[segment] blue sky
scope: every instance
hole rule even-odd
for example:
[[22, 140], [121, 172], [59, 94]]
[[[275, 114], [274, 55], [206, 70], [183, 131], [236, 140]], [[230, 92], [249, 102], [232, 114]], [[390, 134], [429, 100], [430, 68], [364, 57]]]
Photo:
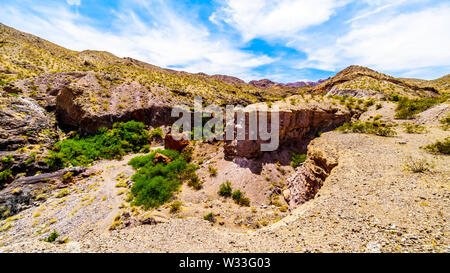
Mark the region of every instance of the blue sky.
[[433, 79], [450, 73], [450, 2], [438, 0], [246, 0], [213, 0], [209, 1], [165, 0], [49, 0], [45, 1], [25, 0], [0, 0], [2, 11], [0, 22], [26, 32], [34, 34], [73, 50], [84, 50], [88, 49], [108, 51], [120, 57], [133, 57], [159, 66], [196, 73], [223, 74], [235, 76], [247, 80], [266, 78], [280, 82], [290, 82], [302, 80], [316, 80], [326, 78], [352, 64], [363, 65], [399, 77], [412, 77]]

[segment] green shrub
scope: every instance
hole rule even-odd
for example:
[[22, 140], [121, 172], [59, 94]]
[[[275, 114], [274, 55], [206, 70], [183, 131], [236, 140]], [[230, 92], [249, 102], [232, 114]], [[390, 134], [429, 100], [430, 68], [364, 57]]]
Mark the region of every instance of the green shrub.
[[294, 153], [292, 154], [291, 155], [291, 166], [294, 168], [296, 168], [306, 161], [307, 156], [306, 154]]
[[235, 202], [237, 204], [241, 206], [245, 206], [249, 207], [250, 206], [250, 202], [249, 198], [245, 197], [244, 193], [243, 193], [239, 190], [237, 190], [232, 193], [232, 198]]
[[406, 124], [404, 125], [405, 129], [405, 133], [406, 132], [410, 134], [421, 134], [426, 132], [426, 127], [415, 124]]
[[63, 175], [63, 180], [66, 182], [70, 182], [72, 180], [74, 173], [72, 172], [68, 172]]
[[382, 104], [377, 104], [376, 106], [376, 110], [378, 110], [382, 108], [383, 107]]
[[182, 205], [181, 201], [177, 201], [179, 200], [175, 201], [170, 205], [170, 212], [173, 213], [178, 213], [180, 210]]
[[112, 129], [100, 128], [96, 135], [85, 137], [83, 138], [78, 136], [72, 139], [67, 139], [57, 143], [46, 160], [50, 167], [61, 168], [71, 166], [87, 166], [96, 160], [103, 159], [121, 159], [125, 154], [133, 152], [134, 153], [140, 152], [148, 143], [150, 139], [144, 124], [139, 122], [132, 121], [125, 123], [115, 123]]
[[203, 217], [203, 219], [212, 223], [215, 223], [216, 221], [216, 220], [213, 213], [212, 212], [208, 214]]
[[208, 170], [211, 177], [213, 177], [217, 176], [218, 169], [213, 167], [214, 166], [209, 165], [211, 166], [208, 166]]
[[12, 171], [10, 169], [6, 169], [8, 170], [5, 170], [1, 172], [0, 173], [0, 185], [4, 183], [7, 183], [11, 181], [12, 179], [13, 181]]
[[424, 173], [430, 170], [431, 166], [425, 159], [420, 159], [414, 160], [416, 159], [409, 158], [406, 164], [405, 169], [414, 173]]
[[346, 123], [342, 126], [336, 129], [338, 131], [346, 133], [350, 132], [372, 134], [380, 136], [393, 136], [397, 134], [395, 130], [393, 128], [392, 130], [393, 125], [387, 125], [379, 121], [369, 122], [365, 122], [357, 121], [353, 123]]
[[190, 146], [189, 146], [185, 148], [184, 148], [181, 153], [181, 155], [187, 162], [191, 162], [193, 157], [194, 148]]
[[442, 125], [443, 123], [443, 126], [444, 130], [448, 130], [449, 127], [450, 129], [450, 113], [447, 117], [441, 120], [440, 121]]
[[435, 99], [424, 98], [426, 99], [410, 99], [402, 97], [403, 98], [400, 98], [397, 105], [395, 118], [400, 119], [411, 119], [415, 117], [415, 115], [420, 113], [430, 108], [439, 102]]
[[219, 195], [223, 197], [231, 197], [232, 195], [232, 191], [231, 182], [227, 180], [225, 183], [221, 184], [220, 188], [218, 192]]
[[200, 190], [203, 186], [203, 184], [202, 182], [196, 173], [196, 172], [199, 168], [199, 166], [192, 164], [188, 164], [185, 171], [181, 174], [181, 179], [188, 182], [188, 186], [196, 190]]
[[[138, 172], [130, 178], [134, 183], [131, 189], [132, 204], [138, 206], [143, 206], [145, 209], [158, 207], [170, 200], [174, 192], [178, 191], [183, 181], [189, 178], [195, 177], [195, 171], [199, 168], [192, 164], [188, 164], [184, 158], [182, 158], [178, 152], [170, 150], [157, 150], [148, 155], [135, 157], [128, 163]], [[163, 154], [171, 159], [172, 161], [168, 163], [162, 163], [153, 164], [154, 156], [158, 153]]]
[[153, 129], [150, 133], [150, 138], [152, 139], [159, 138], [164, 139], [164, 135], [163, 131], [161, 127], [160, 127]]
[[3, 164], [9, 165], [13, 163], [14, 163], [14, 156], [11, 154], [7, 156], [2, 158], [2, 160], [1, 160]]
[[43, 240], [46, 242], [47, 242], [51, 243], [56, 241], [56, 240], [59, 236], [59, 234], [54, 230], [49, 236], [49, 237]]
[[365, 106], [368, 107], [370, 107], [374, 105], [375, 103], [374, 99], [369, 99], [369, 100], [365, 102]]
[[445, 140], [441, 141], [437, 141], [436, 143], [432, 144], [429, 145], [425, 147], [426, 150], [432, 153], [435, 153], [449, 155], [450, 153], [450, 137], [447, 137]]

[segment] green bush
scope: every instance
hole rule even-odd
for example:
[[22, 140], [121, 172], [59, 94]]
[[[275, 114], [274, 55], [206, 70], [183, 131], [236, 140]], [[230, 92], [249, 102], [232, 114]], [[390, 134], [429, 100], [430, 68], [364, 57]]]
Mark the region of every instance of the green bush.
[[450, 137], [447, 137], [445, 140], [441, 141], [437, 141], [436, 143], [426, 146], [425, 149], [430, 152], [435, 153], [449, 155], [450, 153]]
[[421, 134], [427, 132], [426, 127], [415, 124], [406, 124], [404, 125], [405, 129], [405, 132], [409, 134]]
[[[195, 171], [199, 168], [192, 164], [188, 164], [184, 158], [182, 158], [178, 152], [170, 150], [157, 150], [148, 155], [135, 157], [129, 163], [137, 172], [131, 178], [134, 183], [131, 189], [132, 204], [138, 206], [142, 206], [145, 208], [155, 208], [160, 206], [171, 199], [173, 193], [178, 191], [183, 181], [189, 178], [195, 177]], [[172, 161], [168, 163], [159, 163], [153, 164], [154, 156], [158, 153], [163, 154], [171, 159]]]
[[294, 153], [292, 154], [291, 155], [291, 165], [293, 168], [297, 168], [301, 164], [305, 162], [307, 157], [306, 154]]
[[237, 204], [241, 206], [245, 206], [249, 207], [250, 206], [250, 202], [249, 198], [245, 197], [244, 193], [243, 193], [239, 190], [237, 190], [232, 193], [232, 198], [235, 202]]
[[215, 223], [216, 221], [216, 220], [213, 213], [210, 213], [208, 214], [203, 217], [203, 219], [212, 223]]
[[426, 99], [410, 99], [402, 97], [403, 98], [400, 98], [397, 105], [395, 118], [400, 119], [411, 119], [415, 117], [415, 115], [420, 113], [430, 108], [439, 102], [435, 99], [424, 98]]
[[189, 146], [185, 148], [184, 148], [181, 153], [181, 155], [187, 162], [191, 162], [193, 157], [194, 149], [193, 147]]
[[368, 107], [370, 107], [374, 105], [375, 103], [374, 99], [369, 99], [369, 100], [365, 102], [365, 106]]
[[[198, 190], [202, 189], [203, 185], [202, 181], [200, 179], [196, 173], [196, 169], [197, 171], [199, 168], [199, 166], [192, 164], [188, 164], [185, 171], [181, 174], [181, 177], [183, 181], [187, 181], [189, 186], [194, 189], [197, 190]], [[181, 154], [181, 157], [183, 157], [183, 154]], [[186, 162], [189, 162], [186, 160], [185, 158]]]
[[50, 243], [55, 242], [58, 237], [59, 237], [59, 235], [55, 230], [49, 235], [50, 236], [43, 241], [48, 242]]
[[115, 123], [112, 129], [100, 128], [96, 135], [85, 137], [76, 136], [74, 139], [67, 139], [57, 143], [46, 160], [50, 167], [61, 168], [69, 166], [86, 166], [99, 159], [120, 159], [126, 154], [131, 152], [135, 153], [139, 152], [148, 145], [150, 140], [148, 131], [144, 128], [147, 126], [139, 122], [132, 121], [125, 123]]
[[8, 183], [9, 182], [13, 179], [12, 172], [10, 169], [6, 169], [8, 170], [5, 170], [1, 172], [0, 173], [0, 185], [4, 183]]
[[179, 200], [175, 201], [170, 205], [170, 213], [178, 213], [181, 209], [182, 204], [181, 201], [177, 201]]
[[379, 121], [369, 122], [365, 122], [357, 121], [353, 123], [346, 123], [342, 126], [336, 129], [338, 131], [346, 133], [350, 132], [372, 134], [380, 136], [393, 136], [397, 134], [395, 130], [393, 128], [392, 130], [393, 125], [387, 125]]
[[161, 127], [160, 127], [153, 129], [150, 133], [150, 138], [152, 139], [159, 138], [164, 139], [164, 135], [163, 131]]
[[429, 171], [432, 166], [424, 159], [417, 159], [409, 158], [406, 164], [405, 169], [414, 173], [424, 173], [428, 171]]
[[208, 166], [208, 170], [211, 177], [216, 177], [217, 175], [218, 169], [213, 167], [214, 166], [209, 165], [211, 166]]
[[442, 125], [443, 123], [443, 126], [444, 130], [448, 130], [450, 127], [450, 113], [447, 117], [441, 120], [440, 121]]
[[13, 163], [14, 163], [14, 156], [11, 154], [7, 156], [2, 158], [2, 160], [1, 160], [3, 164], [9, 165]]
[[223, 197], [231, 197], [232, 195], [232, 191], [231, 182], [227, 180], [225, 183], [221, 184], [220, 188], [218, 192], [219, 195]]

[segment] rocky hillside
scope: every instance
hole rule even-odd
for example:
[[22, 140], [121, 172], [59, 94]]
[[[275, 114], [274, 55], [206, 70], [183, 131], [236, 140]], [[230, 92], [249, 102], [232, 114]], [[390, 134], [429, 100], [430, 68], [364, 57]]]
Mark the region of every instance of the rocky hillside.
[[363, 98], [369, 97], [388, 98], [395, 96], [414, 97], [434, 97], [438, 96], [449, 91], [448, 86], [448, 77], [433, 81], [417, 81], [406, 79], [398, 79], [388, 75], [380, 73], [368, 68], [360, 66], [350, 66], [339, 73], [335, 76], [325, 82], [318, 85], [312, 89], [312, 92], [319, 93], [327, 93], [333, 95], [344, 95]]
[[[275, 100], [297, 92], [295, 88], [285, 87], [272, 90], [263, 90], [247, 84], [239, 79], [230, 81], [231, 77], [215, 76], [209, 76], [203, 73], [195, 74], [164, 69], [130, 58], [119, 58], [107, 52], [89, 51], [78, 52], [66, 49], [35, 36], [21, 32], [7, 26], [0, 24], [0, 85], [5, 85], [19, 79], [31, 79], [18, 86], [14, 84], [10, 88], [19, 91], [25, 87], [32, 88], [33, 94], [48, 93], [62, 86], [54, 86], [51, 79], [62, 78], [60, 73], [76, 71], [93, 72], [99, 77], [103, 79], [102, 86], [105, 93], [112, 87], [123, 84], [133, 84], [141, 89], [145, 89], [148, 94], [162, 97], [167, 100], [177, 98], [186, 102], [190, 100], [195, 96], [201, 96], [206, 102], [220, 105], [240, 103], [246, 105], [260, 101]], [[45, 77], [46, 85], [41, 85], [41, 83]], [[66, 80], [74, 80], [70, 76]], [[41, 75], [39, 79], [32, 78]]]
[[[249, 85], [251, 85], [255, 87], [265, 89], [278, 88], [283, 89], [283, 87], [299, 88], [304, 87], [309, 87], [318, 85], [328, 80], [319, 80], [315, 82], [307, 81], [303, 81], [288, 83], [280, 83], [274, 82], [268, 79], [262, 79], [260, 80], [254, 80], [249, 82]], [[303, 88], [303, 90], [308, 90], [308, 88]]]
[[[193, 74], [160, 68], [134, 59], [117, 57], [107, 52], [87, 51], [75, 52], [0, 24], [0, 252], [169, 252], [266, 252], [322, 252], [450, 252], [448, 231], [450, 114], [448, 99], [450, 82], [449, 75], [433, 81], [394, 78], [363, 67], [351, 66], [324, 82], [303, 87], [287, 86], [264, 80], [247, 83], [235, 77], [220, 75]], [[194, 96], [202, 96], [205, 103], [244, 105], [244, 121], [248, 124], [250, 113], [258, 109], [259, 117], [276, 113], [280, 115], [280, 145], [278, 150], [270, 153], [260, 151], [261, 140], [237, 140], [176, 141], [168, 131], [174, 120], [169, 116], [173, 106], [179, 104], [191, 105]]]

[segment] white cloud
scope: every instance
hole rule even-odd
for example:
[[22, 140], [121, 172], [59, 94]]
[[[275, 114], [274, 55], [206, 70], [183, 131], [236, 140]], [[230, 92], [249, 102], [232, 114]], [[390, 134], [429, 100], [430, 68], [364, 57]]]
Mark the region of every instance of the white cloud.
[[450, 6], [446, 4], [436, 7], [408, 13], [398, 14], [381, 15], [364, 20], [356, 20], [352, 22], [350, 31], [328, 46], [318, 47], [310, 47], [304, 50], [308, 53], [308, 61], [301, 65], [331, 69], [338, 68], [344, 64], [359, 64], [386, 71], [395, 71], [416, 70], [420, 68], [446, 66], [450, 65], [450, 52], [448, 48], [450, 41]]
[[273, 59], [264, 55], [258, 56], [244, 52], [237, 48], [237, 45], [226, 39], [214, 38], [205, 27], [185, 19], [165, 5], [162, 9], [156, 9], [152, 6], [141, 10], [149, 13], [153, 20], [151, 23], [144, 21], [130, 9], [118, 12], [114, 24], [116, 31], [112, 32], [102, 31], [92, 27], [88, 24], [91, 20], [71, 11], [62, 6], [47, 6], [39, 5], [27, 12], [13, 6], [5, 5], [4, 9], [9, 10], [1, 20], [6, 24], [23, 31], [32, 33], [73, 50], [105, 50], [121, 57], [131, 57], [164, 67], [175, 66], [179, 69], [194, 73], [203, 72], [210, 74], [227, 74], [237, 76], [247, 80], [252, 79], [254, 75], [252, 68], [273, 62]]
[[80, 6], [81, 4], [81, 0], [66, 0], [67, 4], [70, 5]]
[[250, 1], [234, 0], [226, 0], [222, 8], [210, 17], [211, 22], [217, 23], [220, 19], [238, 30], [246, 41], [259, 37], [273, 38], [291, 36], [297, 35], [299, 31], [303, 30], [311, 26], [318, 25], [327, 21], [334, 13], [336, 8], [350, 2], [345, 0], [281, 0], [277, 1], [265, 0], [254, 0]]

